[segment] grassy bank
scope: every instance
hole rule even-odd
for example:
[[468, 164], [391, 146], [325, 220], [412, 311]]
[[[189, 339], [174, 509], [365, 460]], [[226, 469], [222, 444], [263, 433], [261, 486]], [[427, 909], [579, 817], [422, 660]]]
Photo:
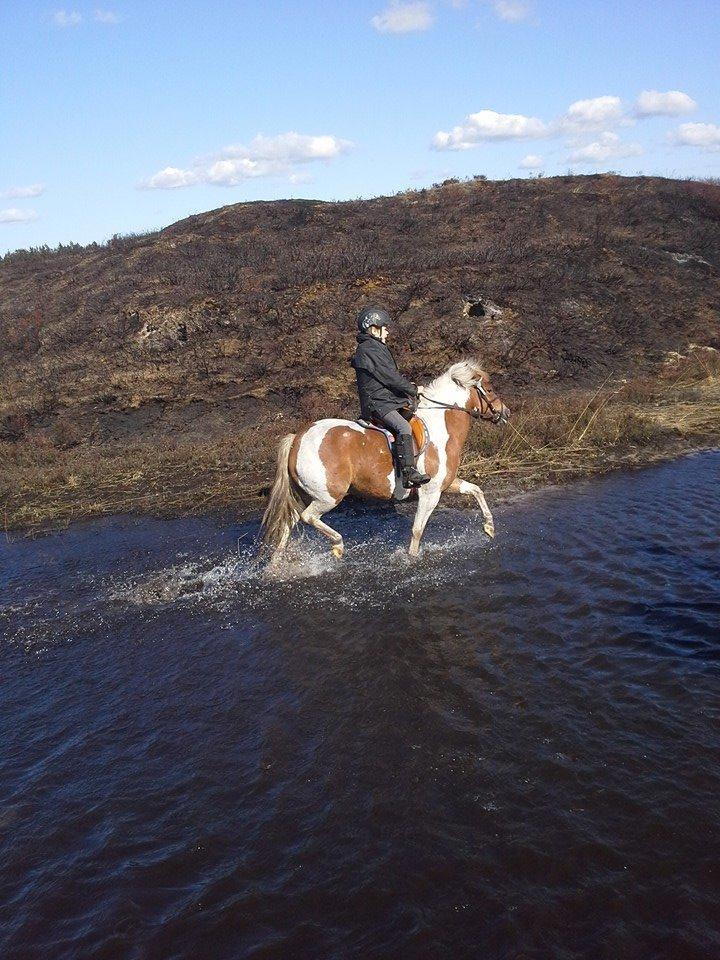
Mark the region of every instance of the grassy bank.
[[497, 493], [527, 489], [600, 473], [623, 466], [635, 466], [674, 456], [689, 450], [720, 446], [720, 379], [715, 372], [696, 367], [672, 371], [662, 377], [610, 386], [606, 384], [595, 392], [579, 392], [521, 403], [503, 434], [476, 433], [472, 436], [463, 464], [464, 476]]
[[[621, 466], [642, 464], [693, 449], [720, 446], [720, 379], [716, 352], [670, 367], [659, 377], [622, 383], [607, 383], [594, 391], [576, 391], [509, 401], [512, 407], [512, 422], [503, 430], [487, 427], [473, 429], [463, 462], [462, 476], [478, 481], [492, 498], [513, 492], [599, 473]], [[49, 444], [25, 443], [6, 445], [0, 492], [4, 530], [35, 532], [61, 527], [73, 521], [119, 513], [163, 515], [199, 514], [228, 508], [246, 516], [261, 508], [274, 468], [274, 446], [283, 429], [275, 422], [265, 421], [225, 439], [134, 446], [82, 444], [63, 451]]]

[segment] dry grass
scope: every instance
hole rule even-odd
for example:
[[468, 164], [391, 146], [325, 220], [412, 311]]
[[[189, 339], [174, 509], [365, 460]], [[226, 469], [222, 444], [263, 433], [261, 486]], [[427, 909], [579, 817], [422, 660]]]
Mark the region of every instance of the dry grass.
[[18, 529], [34, 532], [66, 526], [72, 521], [120, 513], [152, 514], [165, 516], [209, 512], [219, 508], [242, 505], [245, 511], [259, 509], [268, 481], [258, 460], [256, 438], [241, 436], [231, 440], [172, 445], [163, 448], [131, 447], [96, 448], [85, 446], [59, 451], [50, 446], [29, 448], [25, 445], [3, 471], [6, 490], [0, 490], [5, 530]]
[[660, 378], [613, 386], [606, 384], [592, 394], [581, 393], [567, 394], [543, 400], [528, 400], [518, 406], [509, 425], [503, 433], [486, 431], [472, 435], [463, 465], [464, 473], [491, 488], [526, 488], [606, 471], [621, 465], [647, 462], [683, 449], [720, 445], [720, 380], [716, 375], [701, 379], [697, 366], [693, 362], [680, 364]]

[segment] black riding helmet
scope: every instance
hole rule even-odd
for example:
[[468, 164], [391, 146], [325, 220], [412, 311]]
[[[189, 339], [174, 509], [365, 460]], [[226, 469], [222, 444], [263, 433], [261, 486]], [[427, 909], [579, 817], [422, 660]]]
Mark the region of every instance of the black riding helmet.
[[357, 318], [357, 324], [358, 330], [362, 333], [367, 333], [372, 326], [381, 327], [385, 326], [389, 328], [394, 324], [390, 316], [384, 309], [376, 307], [365, 307], [359, 314]]

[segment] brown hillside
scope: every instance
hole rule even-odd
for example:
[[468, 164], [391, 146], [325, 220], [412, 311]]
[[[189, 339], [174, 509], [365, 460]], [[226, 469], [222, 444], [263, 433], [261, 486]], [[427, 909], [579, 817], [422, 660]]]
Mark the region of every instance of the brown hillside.
[[355, 412], [354, 383], [347, 360], [354, 347], [354, 318], [361, 305], [379, 302], [400, 318], [400, 332], [393, 345], [401, 367], [420, 382], [467, 353], [481, 357], [511, 404], [524, 395], [555, 394], [658, 371], [672, 351], [685, 354], [691, 344], [720, 348], [720, 185], [608, 175], [490, 182], [480, 178], [371, 200], [336, 203], [288, 201], [235, 204], [183, 220], [155, 234], [112, 239], [107, 245], [19, 251], [0, 260], [0, 455], [5, 461], [5, 484], [32, 461], [50, 484], [53, 468], [72, 487], [72, 460], [139, 459], [170, 457], [175, 474], [188, 459], [184, 452], [233, 442], [232, 470], [251, 474], [255, 489], [268, 479], [276, 436], [310, 417]]

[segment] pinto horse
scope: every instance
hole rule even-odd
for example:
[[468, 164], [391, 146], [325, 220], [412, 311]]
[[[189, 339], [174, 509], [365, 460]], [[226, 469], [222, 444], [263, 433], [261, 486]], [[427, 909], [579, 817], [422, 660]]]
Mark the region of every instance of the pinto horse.
[[[262, 523], [265, 543], [275, 550], [271, 563], [276, 563], [284, 551], [293, 528], [301, 520], [323, 533], [332, 543], [331, 553], [337, 558], [343, 557], [343, 537], [321, 519], [350, 493], [385, 500], [394, 500], [395, 476], [393, 461], [386, 438], [378, 431], [349, 420], [323, 418], [295, 434], [286, 435], [279, 444], [276, 475]], [[474, 418], [501, 425], [508, 421], [509, 411], [490, 383], [487, 373], [471, 360], [455, 363], [444, 373], [419, 391], [419, 410], [427, 427], [428, 441], [418, 460], [418, 468], [431, 476], [431, 481], [417, 489], [418, 504], [408, 553], [416, 557], [424, 529], [443, 492], [469, 494], [475, 498], [483, 514], [485, 533], [494, 538], [494, 522], [482, 491], [477, 485], [457, 477], [461, 453]], [[406, 490], [404, 500], [414, 491]]]

